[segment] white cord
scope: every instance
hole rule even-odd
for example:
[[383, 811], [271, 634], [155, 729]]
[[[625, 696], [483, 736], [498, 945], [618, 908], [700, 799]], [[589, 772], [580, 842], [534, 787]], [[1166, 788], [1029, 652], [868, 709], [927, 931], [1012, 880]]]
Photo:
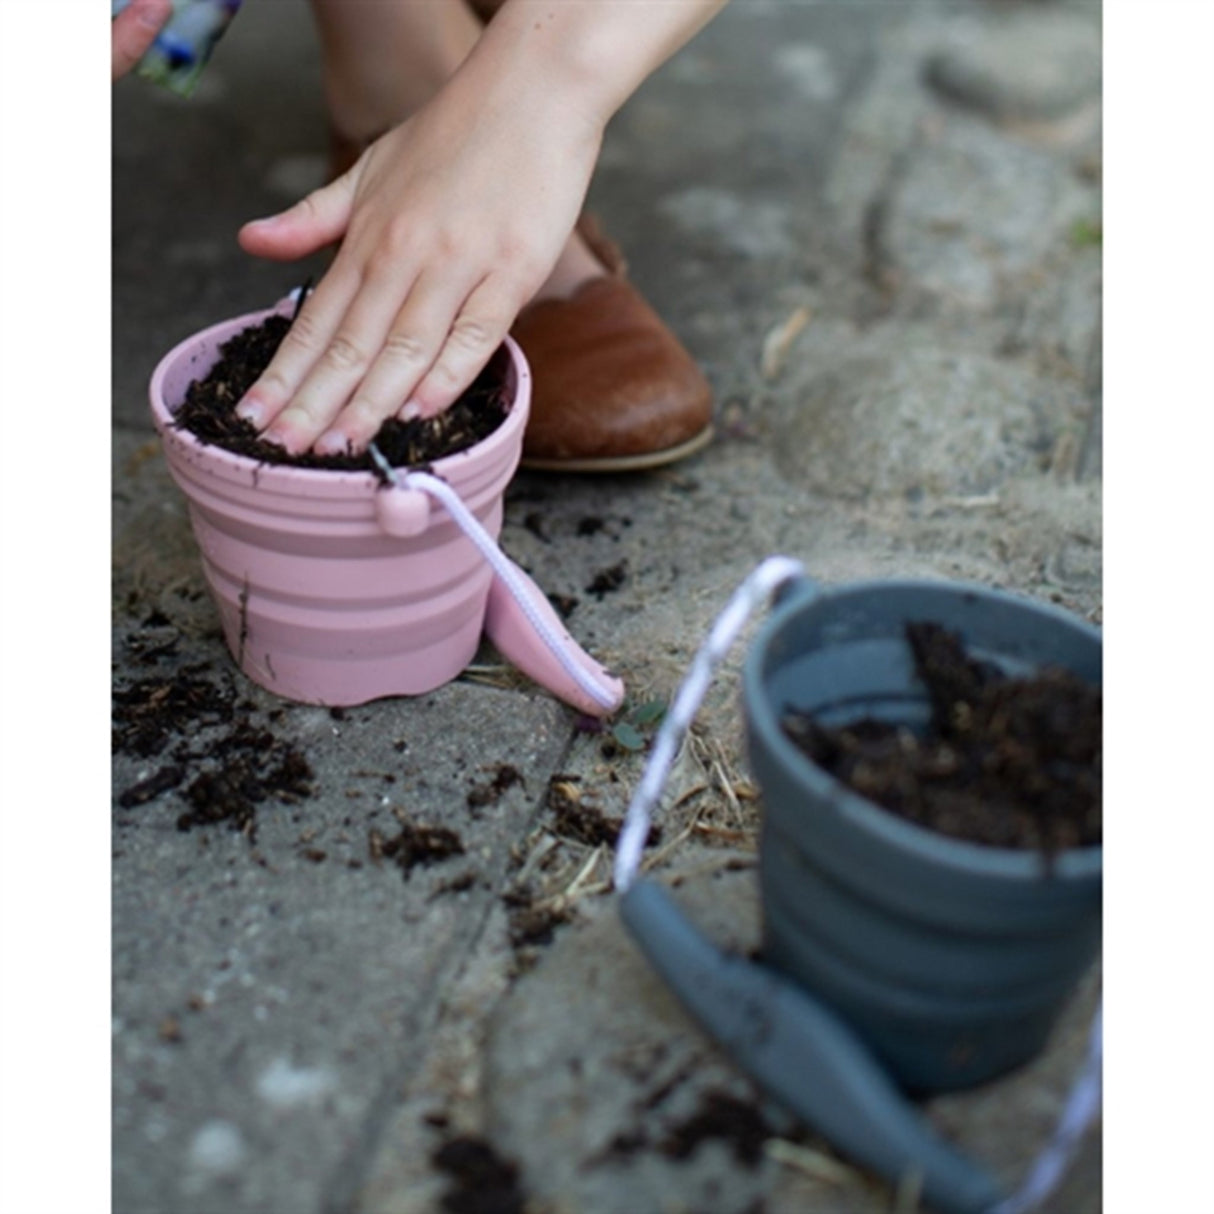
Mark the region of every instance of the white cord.
[[535, 607], [516, 568], [503, 554], [496, 542], [449, 484], [430, 473], [410, 471], [401, 477], [372, 443], [369, 450], [378, 467], [394, 487], [424, 492], [438, 500], [481, 553], [505, 586], [534, 629], [565, 671], [590, 698], [606, 708], [615, 707], [616, 694], [575, 661], [569, 654], [567, 645]]
[[631, 886], [638, 872], [653, 809], [659, 799], [671, 765], [717, 668], [755, 609], [763, 604], [782, 585], [805, 574], [800, 562], [781, 556], [772, 556], [763, 561], [741, 584], [717, 619], [707, 639], [696, 655], [657, 736], [649, 762], [631, 801], [617, 845], [614, 874], [615, 889], [621, 894]]
[[1065, 1175], [1086, 1132], [1100, 1113], [1102, 1098], [1102, 1002], [1094, 1014], [1090, 1032], [1088, 1050], [1084, 1065], [1072, 1085], [1068, 1098], [1051, 1139], [1038, 1155], [1025, 1179], [1015, 1194], [993, 1207], [989, 1214], [1024, 1214], [1037, 1208], [1057, 1187]]

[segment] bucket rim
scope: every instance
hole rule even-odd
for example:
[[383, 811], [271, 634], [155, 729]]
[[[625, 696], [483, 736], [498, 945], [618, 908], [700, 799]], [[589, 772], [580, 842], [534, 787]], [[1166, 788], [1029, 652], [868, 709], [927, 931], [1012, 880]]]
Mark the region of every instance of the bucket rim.
[[[295, 305], [289, 299], [269, 308], [259, 309], [217, 322], [182, 339], [160, 358], [149, 381], [148, 393], [153, 423], [168, 453], [205, 466], [207, 472], [230, 480], [285, 492], [298, 489], [323, 496], [376, 491], [386, 486], [374, 471], [307, 468], [265, 462], [204, 441], [174, 424], [174, 412], [165, 399], [164, 384], [172, 368], [195, 349], [223, 334], [224, 338], [277, 314], [286, 316]], [[438, 459], [426, 467], [442, 480], [455, 481], [466, 471], [490, 466], [507, 451], [521, 446], [522, 432], [530, 412], [531, 376], [526, 357], [516, 341], [508, 335], [503, 340], [516, 379], [505, 420], [495, 431], [473, 446]]]

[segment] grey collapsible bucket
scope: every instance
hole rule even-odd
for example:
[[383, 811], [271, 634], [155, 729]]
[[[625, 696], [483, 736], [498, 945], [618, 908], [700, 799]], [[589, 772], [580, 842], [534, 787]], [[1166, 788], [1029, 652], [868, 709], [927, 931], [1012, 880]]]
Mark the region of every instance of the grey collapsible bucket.
[[[1061, 665], [1095, 686], [1102, 682], [1101, 633], [1073, 615], [1026, 598], [956, 582], [881, 581], [823, 589], [806, 580], [798, 562], [772, 556], [737, 590], [694, 661], [663, 726], [621, 832], [615, 867], [622, 919], [646, 956], [692, 1015], [761, 1087], [850, 1157], [894, 1181], [917, 1173], [924, 1201], [943, 1214], [1022, 1214], [1051, 1183], [1099, 1097], [1100, 1017], [1095, 1018], [1088, 1056], [1052, 1141], [1017, 1194], [935, 1132], [906, 1093], [944, 1091], [992, 1079], [1034, 1056], [1100, 945], [1102, 848], [1078, 848], [1052, 856], [959, 842], [903, 820], [852, 791], [814, 763], [783, 733], [779, 718], [790, 705], [834, 726], [868, 716], [916, 729], [927, 723], [931, 709], [904, 632], [908, 623], [930, 621], [958, 634], [968, 654], [1018, 677]], [[742, 678], [749, 747], [764, 806], [759, 869], [765, 935], [758, 960], [720, 951], [690, 923], [665, 887], [640, 875], [641, 848], [666, 775], [711, 677], [750, 612], [773, 590], [779, 606], [748, 652]]]

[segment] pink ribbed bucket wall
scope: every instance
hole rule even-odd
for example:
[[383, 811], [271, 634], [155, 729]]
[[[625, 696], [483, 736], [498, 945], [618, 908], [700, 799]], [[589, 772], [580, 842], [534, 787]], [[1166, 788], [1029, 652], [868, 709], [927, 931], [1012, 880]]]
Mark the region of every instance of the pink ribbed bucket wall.
[[[423, 495], [383, 489], [376, 475], [267, 465], [204, 443], [172, 424], [172, 412], [183, 401], [188, 385], [212, 368], [224, 340], [271, 314], [264, 310], [218, 324], [182, 342], [162, 359], [150, 381], [151, 408], [173, 477], [187, 497], [192, 524], [229, 648], [241, 669], [262, 686], [289, 699], [327, 705], [353, 705], [384, 696], [427, 692], [457, 676], [477, 652], [493, 571], [453, 520]], [[432, 471], [449, 483], [493, 538], [501, 531], [504, 492], [518, 464], [530, 400], [530, 375], [520, 349], [508, 339], [510, 410], [500, 428], [473, 448], [435, 462]]]

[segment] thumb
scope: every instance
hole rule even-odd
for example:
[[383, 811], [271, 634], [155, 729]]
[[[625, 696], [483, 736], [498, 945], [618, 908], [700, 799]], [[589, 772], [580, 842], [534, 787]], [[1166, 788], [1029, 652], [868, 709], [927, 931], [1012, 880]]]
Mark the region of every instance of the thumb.
[[347, 173], [330, 184], [315, 191], [290, 208], [275, 215], [246, 223], [238, 232], [240, 246], [250, 254], [274, 260], [292, 260], [305, 256], [339, 240], [344, 234], [349, 221], [354, 193], [354, 175]]
[[170, 0], [135, 0], [117, 14], [112, 23], [112, 76], [115, 81], [133, 69], [154, 41], [161, 28], [167, 23], [173, 12]]

